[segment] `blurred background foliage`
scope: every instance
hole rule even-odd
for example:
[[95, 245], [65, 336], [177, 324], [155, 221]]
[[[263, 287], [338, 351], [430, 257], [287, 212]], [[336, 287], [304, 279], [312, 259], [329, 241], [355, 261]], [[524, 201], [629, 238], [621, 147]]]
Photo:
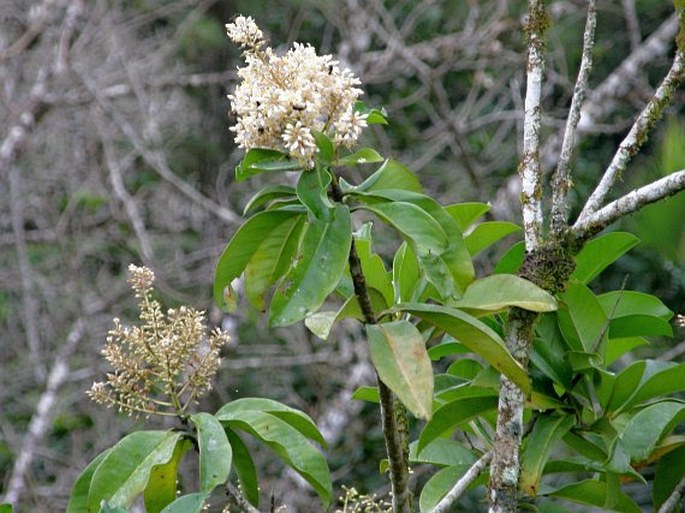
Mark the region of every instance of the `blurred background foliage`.
[[[128, 262], [143, 263], [154, 269], [167, 307], [185, 303], [208, 309], [210, 322], [234, 331], [215, 390], [199, 407], [211, 410], [235, 397], [266, 396], [306, 410], [323, 425], [332, 442], [327, 454], [337, 486], [354, 485], [361, 491], [388, 492], [377, 469], [384, 447], [374, 406], [348, 400], [355, 387], [373, 381], [357, 326], [347, 323], [324, 344], [301, 327], [269, 331], [262, 315], [242, 303], [237, 316], [224, 316], [212, 306], [210, 294], [215, 259], [240, 222], [239, 215], [251, 192], [282, 177], [259, 176], [246, 183], [233, 183], [233, 169], [242, 156], [232, 140], [226, 95], [235, 86], [240, 54], [224, 35], [224, 24], [238, 13], [253, 16], [276, 48], [284, 50], [294, 41], [309, 42], [323, 53], [334, 53], [363, 80], [366, 104], [386, 106], [392, 124], [369, 132], [365, 142], [416, 170], [428, 192], [443, 203], [478, 201], [493, 203], [490, 218], [519, 222], [517, 178], [525, 78], [522, 27], [526, 3], [520, 0], [343, 0], [143, 0], [43, 1], [3, 0], [0, 10], [1, 137], [7, 143], [27, 112], [33, 117], [22, 140], [0, 159], [0, 495], [15, 493], [24, 512], [63, 511], [75, 476], [95, 454], [135, 426], [161, 426], [157, 419], [130, 419], [90, 404], [83, 392], [107, 371], [99, 354], [112, 318], [135, 319], [134, 301], [127, 292], [125, 273]], [[589, 194], [635, 116], [665, 72], [672, 54], [673, 10], [670, 0], [600, 0], [595, 63], [590, 86], [606, 94], [589, 98], [602, 115], [586, 126], [574, 170], [574, 208]], [[685, 312], [685, 197], [682, 193], [627, 220], [618, 227], [637, 234], [644, 242], [594, 282], [598, 290], [618, 289], [628, 276], [627, 287], [658, 294], [674, 312]], [[557, 150], [554, 140], [563, 126], [580, 57], [585, 2], [578, 0], [548, 1], [552, 19], [544, 97], [545, 171], [553, 169]], [[624, 177], [623, 191], [685, 166], [684, 93], [678, 92], [671, 109]], [[289, 505], [288, 511], [310, 511], [311, 491], [261, 450], [258, 459], [264, 497]], [[477, 260], [479, 273], [487, 272], [519, 234]], [[683, 340], [682, 329], [673, 340], [660, 340], [645, 350], [656, 356]], [[394, 241], [380, 232], [373, 248], [386, 257], [392, 253]], [[648, 57], [622, 75], [619, 67], [644, 49]], [[483, 509], [480, 495], [466, 497], [460, 511]], [[67, 67], [59, 70], [61, 48], [68, 52]], [[426, 481], [426, 469], [415, 468], [414, 480]], [[660, 44], [647, 45], [646, 40], [663, 31]], [[619, 86], [602, 88], [612, 76], [619, 76]], [[36, 87], [45, 71], [49, 73], [42, 90]], [[347, 178], [351, 181], [364, 177], [355, 169]], [[36, 408], [44, 400], [48, 411]]]

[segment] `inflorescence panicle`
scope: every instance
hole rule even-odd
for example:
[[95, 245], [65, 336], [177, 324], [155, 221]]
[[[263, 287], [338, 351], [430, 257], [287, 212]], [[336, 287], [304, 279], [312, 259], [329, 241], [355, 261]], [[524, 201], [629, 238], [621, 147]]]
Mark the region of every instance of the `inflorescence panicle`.
[[263, 148], [283, 151], [296, 160], [305, 168], [313, 168], [317, 148], [313, 131], [321, 132], [331, 137], [336, 146], [353, 147], [367, 124], [366, 115], [355, 111], [355, 103], [363, 91], [357, 87], [361, 82], [349, 69], [341, 67], [331, 55], [317, 55], [313, 46], [297, 43], [281, 57], [265, 44], [264, 35], [251, 17], [238, 16], [232, 23], [226, 25], [228, 37], [243, 49], [246, 66], [238, 69], [240, 83], [229, 97], [236, 123], [229, 129], [235, 133], [235, 141], [242, 149]]
[[211, 388], [211, 381], [221, 362], [220, 355], [221, 348], [228, 342], [228, 335], [217, 328], [208, 333], [205, 323], [205, 313], [185, 306], [163, 312], [160, 303], [152, 297], [154, 274], [149, 268], [130, 265], [128, 282], [138, 298], [140, 326], [124, 326], [119, 319], [114, 318], [114, 327], [109, 331], [106, 344], [102, 354], [114, 369], [103, 382], [96, 382], [87, 393], [96, 402], [131, 414], [138, 413], [168, 415], [182, 415], [190, 404]]

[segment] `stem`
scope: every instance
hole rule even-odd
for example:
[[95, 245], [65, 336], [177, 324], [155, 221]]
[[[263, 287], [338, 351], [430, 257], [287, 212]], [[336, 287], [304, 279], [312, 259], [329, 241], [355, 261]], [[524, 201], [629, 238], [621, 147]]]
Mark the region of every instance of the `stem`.
[[232, 499], [241, 510], [247, 513], [261, 513], [258, 509], [252, 506], [243, 495], [239, 488], [234, 485], [230, 482], [226, 482], [226, 492], [228, 496]]
[[[408, 461], [406, 421], [406, 412], [395, 403], [392, 392], [380, 379], [376, 372], [379, 394], [382, 425], [390, 468], [393, 513], [410, 513], [410, 505], [408, 485]], [[363, 314], [365, 324], [376, 324], [377, 320], [374, 312], [354, 239], [351, 244], [348, 261], [356, 296]], [[332, 197], [336, 202], [343, 203], [343, 194], [338, 184], [337, 178], [332, 173]]]

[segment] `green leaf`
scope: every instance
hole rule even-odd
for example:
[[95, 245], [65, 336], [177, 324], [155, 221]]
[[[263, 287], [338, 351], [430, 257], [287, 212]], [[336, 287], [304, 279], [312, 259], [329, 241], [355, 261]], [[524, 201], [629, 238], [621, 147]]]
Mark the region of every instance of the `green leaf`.
[[236, 181], [242, 181], [257, 174], [268, 171], [294, 171], [301, 170], [301, 166], [297, 161], [289, 159], [286, 154], [275, 150], [265, 149], [250, 149], [235, 170]]
[[426, 425], [420, 435], [417, 449], [420, 454], [433, 440], [444, 435], [450, 435], [456, 427], [475, 418], [480, 415], [496, 408], [498, 402], [498, 398], [493, 396], [489, 397], [485, 396], [479, 397], [470, 397], [458, 399], [447, 403], [435, 410], [432, 418]]
[[456, 465], [442, 469], [431, 477], [422, 488], [419, 500], [419, 508], [420, 512], [424, 512], [431, 511], [465, 474], [469, 470], [469, 465]]
[[674, 427], [676, 423], [685, 418], [685, 404], [673, 401], [662, 401], [645, 407], [632, 417], [622, 432], [620, 441], [633, 463], [640, 463], [648, 459], [661, 439]]
[[182, 436], [181, 432], [161, 431], [139, 431], [130, 434], [115, 445], [102, 461], [95, 471], [92, 479], [88, 501], [88, 511], [98, 511], [103, 500], [113, 506], [129, 507], [133, 502], [144, 490], [147, 485], [153, 467], [168, 462], [173, 456], [176, 445]]
[[474, 257], [481, 252], [504, 237], [521, 230], [521, 228], [515, 224], [503, 221], [491, 221], [482, 223], [476, 226], [469, 234], [464, 237], [464, 240], [471, 256]]
[[[428, 281], [433, 285], [442, 298], [458, 297], [474, 278], [474, 269], [471, 259], [456, 221], [433, 199], [425, 195], [396, 189], [390, 190], [378, 190], [368, 194], [359, 194], [359, 199], [369, 204], [368, 209], [387, 208], [388, 203], [393, 210], [395, 205], [412, 205], [422, 210], [427, 216], [435, 238], [431, 241], [416, 222], [412, 223], [413, 214], [405, 210], [403, 219], [384, 216], [376, 212], [379, 217], [395, 227], [409, 240]], [[438, 240], [443, 238], [440, 232], [435, 232], [435, 222], [445, 234], [446, 241]]]
[[201, 493], [193, 493], [179, 497], [165, 508], [161, 513], [201, 513], [203, 510], [204, 502], [206, 498], [205, 494]]
[[314, 220], [307, 226], [300, 248], [299, 260], [284, 277], [282, 282], [276, 290], [270, 306], [269, 319], [271, 325], [276, 327], [287, 326], [302, 320], [310, 313], [318, 310], [330, 293], [334, 291], [345, 269], [352, 239], [350, 212], [345, 205], [336, 205], [332, 221], [325, 223]]
[[359, 386], [354, 392], [351, 396], [351, 399], [365, 401], [377, 404], [380, 402], [378, 388], [374, 386]]
[[588, 287], [582, 283], [572, 282], [567, 286], [566, 291], [560, 296], [565, 307], [558, 312], [561, 330], [566, 340], [575, 351], [593, 353], [605, 347], [603, 343], [607, 339], [609, 322], [596, 297]]
[[267, 239], [276, 228], [300, 213], [292, 211], [277, 210], [273, 211], [260, 212], [245, 222], [234, 235], [224, 250], [218, 261], [215, 273], [214, 286], [214, 301], [221, 307], [226, 307], [226, 290], [230, 294], [235, 294], [230, 285], [233, 280], [241, 275], [248, 263], [263, 241]]
[[207, 495], [216, 487], [225, 483], [228, 479], [232, 463], [232, 449], [223, 427], [215, 416], [205, 413], [200, 413], [190, 416], [190, 420], [195, 426], [197, 430], [198, 449], [200, 462], [200, 490]]
[[522, 465], [519, 483], [519, 489], [530, 496], [537, 496], [539, 482], [542, 476], [544, 467], [554, 446], [575, 424], [575, 418], [570, 415], [543, 415], [538, 418], [531, 433], [527, 438], [525, 447], [522, 454]]
[[611, 314], [613, 319], [629, 316], [638, 315], [657, 317], [666, 320], [671, 319], [674, 314], [660, 299], [652, 295], [634, 291], [612, 291], [596, 297], [607, 315]]
[[[566, 499], [571, 501], [604, 509], [609, 491], [607, 484], [598, 480], [590, 479], [573, 483], [551, 491], [547, 491], [544, 495]], [[625, 513], [641, 513], [640, 507], [628, 496], [624, 492], [619, 492], [616, 503], [610, 510]]]
[[265, 311], [265, 296], [270, 287], [276, 283], [288, 270], [292, 262], [292, 258], [298, 246], [301, 232], [305, 221], [305, 216], [296, 216], [287, 219], [275, 227], [261, 243], [252, 256], [244, 270], [245, 276], [245, 295], [252, 306], [260, 311]]
[[368, 192], [379, 190], [394, 189], [399, 189], [421, 193], [422, 188], [418, 178], [407, 168], [399, 162], [388, 158], [375, 172], [353, 190]]
[[144, 491], [144, 498], [145, 508], [147, 513], [158, 513], [175, 500], [177, 496], [177, 475], [179, 464], [184, 455], [192, 446], [190, 440], [185, 439], [177, 443], [172, 456], [170, 460], [163, 464], [153, 467], [150, 476], [148, 483]]
[[321, 168], [316, 168], [301, 173], [296, 189], [297, 195], [300, 200], [317, 220], [322, 221], [329, 221], [334, 205], [329, 199], [327, 189], [331, 182], [331, 176], [329, 172]]
[[625, 338], [610, 338], [607, 344], [607, 347], [605, 355], [605, 364], [610, 365], [624, 354], [638, 347], [649, 344], [648, 340], [642, 337], [629, 337]]
[[653, 492], [654, 510], [656, 510], [666, 501], [680, 481], [685, 477], [685, 445], [664, 456], [657, 463], [653, 486]]
[[481, 356], [498, 371], [506, 376], [527, 394], [530, 392], [530, 379], [525, 369], [511, 356], [499, 335], [485, 324], [460, 310], [436, 305], [415, 303], [398, 305], [397, 310], [407, 312], [419, 317], [451, 335], [471, 351]]
[[393, 272], [392, 283], [394, 290], [394, 302], [408, 302], [412, 300], [415, 291], [420, 278], [420, 271], [418, 261], [411, 247], [404, 241], [395, 254], [393, 261]]
[[240, 437], [234, 431], [227, 427], [224, 428], [232, 448], [233, 458], [233, 465], [239, 479], [241, 488], [246, 498], [253, 506], [258, 507], [259, 503], [259, 488], [254, 463], [247, 447]]
[[677, 364], [673, 362], [666, 362], [651, 360], [640, 360], [623, 369], [617, 376], [612, 397], [608, 409], [612, 411], [624, 411], [655, 397], [663, 396], [685, 390], [685, 382], [682, 378], [685, 368], [685, 363]]
[[576, 256], [576, 268], [572, 276], [582, 283], [588, 283], [595, 277], [624, 254], [641, 242], [637, 237], [629, 233], [621, 232], [611, 232], [590, 240]]
[[375, 163], [384, 161], [384, 158], [375, 150], [371, 148], [361, 148], [361, 149], [349, 155], [342, 157], [333, 163], [334, 166], [355, 166], [364, 164]]
[[96, 470], [104, 459], [112, 449], [106, 449], [90, 462], [78, 477], [73, 487], [67, 508], [66, 513], [88, 513], [88, 497], [93, 476]]
[[372, 360], [380, 378], [397, 396], [412, 414], [419, 418], [430, 419], [432, 412], [432, 401], [434, 384], [432, 366], [425, 347], [425, 343], [419, 331], [408, 321], [401, 320], [393, 322], [366, 326], [370, 353]]
[[490, 206], [486, 204], [473, 202], [471, 203], [464, 203], [456, 204], [445, 207], [445, 209], [457, 223], [461, 231], [463, 232], [479, 218], [490, 210]]
[[259, 411], [269, 413], [278, 417], [296, 429], [302, 434], [308, 438], [318, 443], [325, 448], [326, 443], [311, 417], [299, 410], [290, 407], [277, 401], [266, 398], [256, 398], [251, 397], [234, 400], [228, 403], [218, 410], [215, 416], [228, 415], [234, 412], [241, 411]]
[[663, 319], [649, 315], [631, 315], [612, 320], [610, 324], [609, 336], [613, 338], [623, 338], [645, 336], [658, 336], [673, 337], [673, 331], [669, 322]]
[[0, 513], [11, 513], [13, 512], [13, 508], [11, 504], [6, 504], [0, 504]]
[[121, 506], [115, 506], [103, 501], [99, 509], [99, 513], [131, 513], [129, 509]]
[[365, 223], [361, 228], [354, 233], [355, 242], [358, 256], [360, 260], [367, 287], [377, 290], [384, 297], [386, 305], [382, 310], [387, 309], [388, 305], [393, 304], [394, 294], [391, 275], [386, 269], [382, 259], [379, 255], [372, 252], [372, 248], [371, 223]]
[[532, 364], [540, 370], [558, 386], [563, 387], [563, 389], [568, 390], [572, 387], [572, 371], [565, 357], [568, 349], [559, 330], [555, 314], [543, 314], [536, 325], [536, 337], [534, 341], [534, 349], [530, 355]]
[[501, 311], [513, 306], [536, 312], [547, 312], [556, 310], [557, 303], [553, 296], [533, 283], [518, 276], [506, 274], [489, 275], [473, 282], [468, 286], [462, 298], [455, 302], [450, 303], [450, 306], [466, 310], [475, 315], [482, 314], [486, 315]]
[[383, 107], [379, 108], [370, 108], [365, 105], [363, 101], [357, 101], [354, 106], [354, 110], [359, 113], [367, 115], [366, 121], [368, 125], [376, 124], [380, 124], [387, 125], [387, 112]]
[[417, 453], [418, 441], [415, 441], [410, 444], [409, 461], [415, 463], [424, 463], [442, 466], [465, 465], [472, 465], [477, 459], [473, 452], [458, 441], [444, 438], [437, 438], [429, 444], [419, 453]]
[[288, 198], [294, 198], [296, 195], [295, 189], [291, 186], [278, 184], [276, 185], [270, 185], [265, 187], [256, 193], [248, 202], [244, 208], [243, 213], [244, 217], [253, 210], [273, 200]]
[[519, 241], [511, 246], [501, 258], [493, 270], [493, 274], [516, 274], [523, 264], [525, 256], [525, 244], [523, 241]]
[[316, 156], [317, 160], [321, 165], [326, 166], [330, 165], [334, 155], [334, 147], [332, 142], [328, 136], [320, 131], [312, 130], [312, 135], [314, 136], [318, 149]]
[[244, 431], [255, 437], [271, 448], [284, 462], [290, 466], [312, 485], [319, 496], [326, 506], [330, 504], [332, 493], [332, 487], [330, 475], [325, 459], [307, 440], [300, 432], [281, 419], [270, 413], [252, 410], [246, 410], [219, 414], [215, 415], [219, 420], [232, 428], [236, 428]]

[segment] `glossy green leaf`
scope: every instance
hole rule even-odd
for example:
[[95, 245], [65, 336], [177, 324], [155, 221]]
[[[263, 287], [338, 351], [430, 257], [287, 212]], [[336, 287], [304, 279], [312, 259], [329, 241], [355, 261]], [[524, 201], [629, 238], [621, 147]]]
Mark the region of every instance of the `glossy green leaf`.
[[[604, 509], [606, 504], [609, 491], [607, 484], [598, 480], [590, 479], [570, 484], [557, 489], [546, 492], [544, 495], [566, 499], [578, 503], [593, 506]], [[609, 510], [624, 513], [641, 513], [641, 509], [629, 496], [620, 491], [617, 497], [617, 503]]]
[[463, 203], [450, 205], [444, 208], [457, 223], [460, 229], [463, 232], [477, 220], [491, 209], [488, 204], [472, 202], [470, 203]]
[[382, 162], [384, 159], [377, 151], [371, 148], [361, 148], [361, 149], [349, 155], [343, 156], [333, 163], [334, 166], [354, 166], [373, 163]]
[[428, 349], [428, 354], [432, 361], [436, 361], [440, 359], [450, 355], [462, 353], [466, 353], [470, 352], [465, 346], [458, 342], [452, 341], [444, 341]]
[[420, 271], [418, 261], [411, 247], [404, 241], [395, 254], [393, 261], [393, 269], [392, 282], [394, 290], [394, 298], [395, 302], [408, 302], [412, 300], [415, 291], [420, 278]]
[[596, 297], [588, 287], [582, 283], [572, 282], [567, 286], [566, 291], [560, 296], [565, 308], [560, 309], [559, 313], [560, 327], [565, 338], [574, 350], [589, 353], [593, 353], [604, 348], [604, 343], [608, 335], [609, 322]]
[[673, 428], [676, 423], [685, 418], [685, 404], [673, 401], [662, 401], [647, 406], [634, 415], [626, 426], [621, 435], [621, 443], [633, 462], [639, 463], [647, 460], [654, 450], [658, 442]]
[[571, 415], [542, 415], [536, 421], [532, 431], [528, 436], [522, 454], [522, 464], [519, 482], [519, 490], [531, 496], [536, 496], [545, 465], [555, 444], [575, 425], [575, 418]]
[[521, 241], [512, 245], [499, 260], [493, 271], [493, 274], [516, 274], [520, 269], [524, 261], [525, 255], [525, 243]]
[[398, 161], [388, 159], [376, 171], [354, 189], [359, 191], [368, 192], [379, 190], [394, 189], [399, 189], [411, 191], [419, 193], [423, 191], [418, 178], [415, 174]]
[[275, 185], [270, 185], [265, 187], [259, 191], [249, 200], [244, 209], [243, 215], [247, 215], [250, 212], [271, 201], [288, 198], [294, 198], [296, 195], [295, 189], [291, 186], [277, 184]]
[[345, 205], [336, 205], [332, 221], [326, 223], [314, 220], [307, 225], [300, 247], [300, 254], [297, 262], [284, 277], [282, 283], [277, 287], [270, 305], [269, 319], [271, 326], [288, 326], [305, 318], [308, 314], [317, 310], [336, 287], [345, 269], [352, 239], [350, 212]]
[[100, 464], [112, 449], [107, 449], [91, 461], [81, 473], [77, 479], [72, 489], [71, 494], [67, 508], [66, 513], [89, 513], [88, 504], [88, 497], [93, 476]]
[[429, 304], [409, 303], [397, 306], [397, 310], [410, 313], [430, 323], [451, 335], [471, 351], [481, 356], [497, 370], [505, 375], [526, 393], [530, 392], [530, 379], [525, 369], [511, 356], [499, 335], [488, 326], [469, 315], [457, 309]]
[[311, 417], [302, 411], [290, 407], [280, 402], [266, 398], [251, 397], [234, 400], [228, 403], [218, 410], [215, 416], [229, 415], [234, 412], [243, 411], [259, 411], [269, 413], [281, 419], [296, 429], [302, 434], [308, 438], [318, 443], [325, 448], [326, 443]]
[[316, 159], [319, 164], [316, 168], [330, 165], [334, 155], [334, 147], [333, 143], [327, 135], [317, 130], [312, 130], [312, 134], [314, 137], [318, 150], [316, 154]]
[[112, 506], [121, 506], [128, 507], [144, 490], [147, 485], [153, 467], [167, 462], [172, 458], [176, 446], [183, 433], [170, 431], [139, 431], [130, 434], [115, 445], [98, 466], [93, 475], [88, 500], [88, 510], [94, 512], [99, 511], [101, 502], [106, 501]]
[[433, 199], [425, 195], [403, 190], [391, 189], [393, 190], [377, 190], [360, 198], [375, 205], [380, 201], [391, 202], [391, 204], [408, 203], [418, 207], [430, 216], [440, 227], [447, 236], [447, 244], [444, 248], [432, 247], [420, 243], [416, 239], [410, 238], [414, 244], [413, 248], [427, 279], [439, 293], [441, 298], [460, 297], [466, 287], [473, 281], [475, 274], [470, 255], [464, 242], [461, 230], [455, 220]]
[[250, 149], [235, 170], [235, 176], [237, 181], [242, 181], [254, 175], [269, 171], [293, 171], [300, 170], [301, 166], [297, 161], [289, 159], [284, 153], [275, 150], [263, 149]]
[[455, 440], [443, 438], [437, 438], [425, 447], [420, 453], [417, 451], [418, 441], [415, 441], [410, 444], [409, 461], [415, 463], [424, 463], [442, 466], [465, 465], [472, 465], [477, 459], [473, 452], [461, 443]]
[[374, 386], [361, 386], [356, 389], [351, 396], [351, 399], [365, 401], [377, 404], [380, 402], [378, 388]]
[[177, 475], [180, 462], [184, 455], [192, 446], [190, 440], [184, 439], [177, 444], [170, 460], [164, 464], [158, 465], [152, 468], [148, 482], [144, 492], [144, 500], [146, 513], [158, 513], [175, 500], [177, 496]]
[[371, 223], [365, 223], [361, 228], [354, 233], [355, 242], [358, 256], [360, 261], [367, 286], [376, 290], [382, 294], [385, 300], [386, 306], [393, 304], [394, 298], [394, 293], [391, 274], [386, 269], [382, 259], [379, 255], [372, 252], [372, 248]]
[[302, 204], [306, 206], [310, 213], [319, 221], [327, 221], [330, 219], [334, 206], [328, 197], [328, 187], [331, 182], [331, 176], [329, 172], [324, 169], [316, 168], [301, 173], [296, 189], [297, 195]]
[[420, 435], [417, 449], [419, 453], [435, 439], [444, 435], [449, 435], [460, 425], [496, 408], [498, 401], [497, 397], [471, 397], [458, 399], [447, 403], [435, 410], [432, 418], [426, 425]]
[[426, 483], [422, 489], [419, 499], [419, 508], [420, 512], [427, 512], [433, 509], [439, 502], [454, 486], [463, 476], [469, 470], [469, 465], [456, 465], [442, 469], [432, 476]]
[[585, 437], [572, 431], [566, 434], [563, 438], [564, 442], [575, 451], [582, 456], [598, 464], [603, 464], [607, 461], [608, 455], [607, 448], [597, 440], [591, 440], [591, 434], [585, 433]]
[[685, 362], [680, 363], [655, 361], [647, 361], [644, 373], [639, 387], [623, 407], [627, 409], [657, 397], [685, 391]]
[[305, 221], [305, 216], [297, 216], [288, 218], [276, 226], [261, 243], [244, 269], [245, 279], [244, 289], [246, 297], [252, 306], [261, 312], [265, 310], [265, 294], [288, 270], [292, 262], [292, 258], [297, 249], [301, 232]]
[[216, 417], [207, 413], [198, 413], [190, 417], [191, 422], [195, 425], [197, 432], [198, 448], [200, 464], [200, 491], [208, 495], [215, 488], [225, 483], [228, 479], [232, 464], [232, 449], [223, 427]]
[[272, 449], [286, 463], [302, 476], [306, 481], [310, 483], [326, 506], [330, 503], [332, 494], [332, 487], [330, 475], [325, 459], [307, 440], [299, 431], [273, 414], [254, 410], [245, 410], [219, 414], [215, 415], [220, 421], [232, 428], [239, 429], [248, 433], [255, 437]]
[[673, 337], [673, 331], [669, 322], [663, 319], [649, 315], [631, 315], [612, 320], [610, 324], [609, 335], [612, 338], [622, 338], [648, 336], [658, 336]]
[[549, 312], [557, 309], [557, 303], [554, 297], [547, 292], [531, 282], [515, 275], [503, 274], [497, 274], [476, 280], [469, 285], [460, 300], [450, 303], [453, 307], [464, 309], [475, 315], [482, 314], [491, 314], [514, 306], [534, 312]]
[[610, 365], [627, 352], [629, 352], [638, 347], [649, 344], [648, 340], [642, 337], [628, 337], [626, 338], [610, 338], [607, 344], [605, 356], [605, 361], [606, 365]]
[[572, 384], [572, 371], [565, 356], [568, 349], [559, 330], [555, 314], [542, 314], [536, 324], [535, 335], [533, 350], [530, 355], [531, 363], [541, 371], [557, 385], [567, 390], [571, 388]]
[[597, 299], [607, 315], [611, 314], [611, 318], [615, 319], [628, 316], [639, 315], [656, 317], [667, 320], [673, 318], [673, 312], [658, 298], [652, 295], [634, 291], [613, 291], [597, 296]]
[[421, 334], [414, 325], [407, 321], [402, 320], [392, 322], [366, 326], [370, 353], [372, 360], [380, 378], [397, 396], [412, 414], [419, 418], [430, 419], [432, 412], [432, 401], [434, 384], [432, 366], [425, 347], [425, 343]]
[[513, 223], [502, 221], [491, 221], [485, 222], [478, 225], [467, 235], [463, 238], [470, 254], [474, 257], [487, 248], [503, 238], [515, 232], [521, 231], [520, 227]]
[[368, 125], [377, 124], [388, 125], [387, 118], [388, 115], [384, 107], [376, 108], [372, 108], [368, 107], [361, 101], [356, 101], [354, 107], [354, 111], [367, 115], [366, 121]]
[[204, 504], [206, 498], [205, 494], [201, 493], [193, 493], [178, 497], [175, 501], [168, 505], [161, 513], [202, 513]]
[[218, 261], [215, 273], [214, 284], [214, 300], [221, 308], [226, 306], [225, 294], [227, 290], [235, 295], [230, 286], [233, 280], [242, 274], [249, 261], [260, 246], [279, 225], [300, 214], [292, 211], [275, 210], [271, 211], [261, 212], [247, 220], [234, 235], [224, 250]]
[[225, 431], [232, 448], [233, 458], [233, 465], [239, 480], [241, 488], [246, 498], [253, 506], [258, 507], [259, 503], [259, 485], [257, 479], [256, 470], [251, 456], [247, 447], [240, 437], [232, 430], [228, 427], [225, 427]]
[[653, 485], [653, 493], [654, 509], [656, 510], [666, 501], [680, 481], [685, 477], [685, 445], [667, 454], [660, 459], [657, 464]]
[[600, 236], [587, 242], [583, 248], [575, 257], [576, 263], [576, 268], [572, 276], [582, 283], [588, 283], [599, 274], [607, 267], [635, 246], [641, 241], [632, 234], [623, 232], [611, 232]]

